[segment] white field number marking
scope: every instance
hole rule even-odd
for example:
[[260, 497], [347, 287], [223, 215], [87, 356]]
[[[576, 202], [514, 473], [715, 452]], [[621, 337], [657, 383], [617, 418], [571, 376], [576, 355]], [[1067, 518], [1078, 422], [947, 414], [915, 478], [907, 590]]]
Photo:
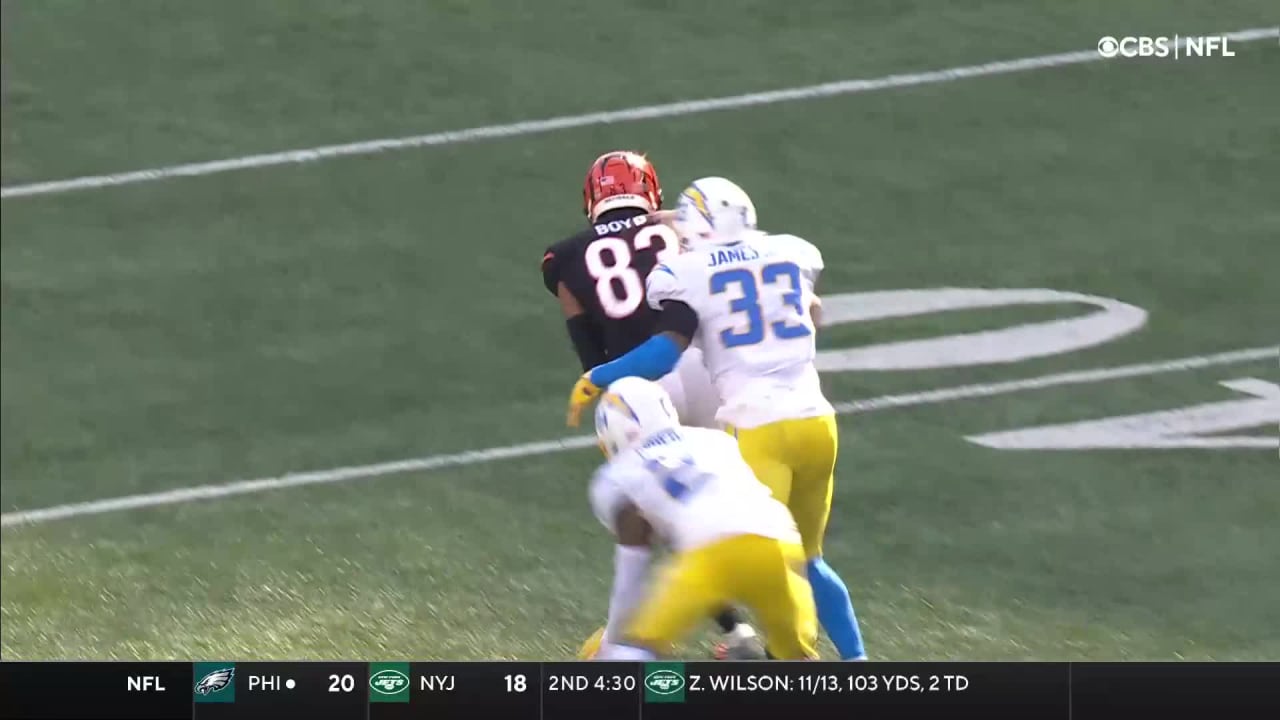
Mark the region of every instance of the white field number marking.
[[[1276, 432], [1280, 419], [1280, 385], [1253, 378], [1243, 378], [1221, 382], [1223, 386], [1252, 397], [1198, 405], [1172, 410], [1029, 428], [967, 437], [969, 441], [991, 448], [1023, 450], [1108, 449], [1177, 449], [1280, 448], [1280, 435]], [[1271, 425], [1269, 435], [1224, 435], [1220, 434], [1265, 425]]]
[[924, 315], [939, 312], [1025, 305], [1072, 303], [1090, 305], [1099, 310], [1079, 317], [1018, 325], [1003, 329], [818, 352], [816, 363], [819, 370], [827, 372], [879, 370], [917, 370], [1015, 362], [1074, 351], [1108, 342], [1138, 329], [1146, 323], [1146, 310], [1111, 298], [1047, 289], [931, 288], [840, 294], [823, 297], [822, 326], [827, 327], [849, 323]]

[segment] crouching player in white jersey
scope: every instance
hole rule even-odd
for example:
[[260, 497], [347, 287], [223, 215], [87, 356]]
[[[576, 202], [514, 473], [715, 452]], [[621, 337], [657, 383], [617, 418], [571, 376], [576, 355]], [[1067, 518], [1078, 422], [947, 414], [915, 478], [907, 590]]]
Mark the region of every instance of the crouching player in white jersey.
[[814, 288], [823, 264], [818, 248], [795, 236], [766, 234], [756, 230], [756, 211], [750, 198], [737, 185], [721, 177], [696, 180], [679, 198], [674, 223], [685, 252], [656, 266], [647, 279], [647, 301], [660, 311], [654, 336], [621, 358], [596, 367], [580, 379], [570, 398], [570, 413], [579, 412], [602, 388], [627, 375], [654, 378], [668, 373], [691, 342], [700, 348], [723, 403], [716, 417], [737, 439], [743, 456], [756, 475], [793, 514], [802, 536], [819, 619], [844, 660], [866, 659], [861, 634], [846, 585], [821, 556], [830, 510], [837, 450], [837, 430], [833, 408], [822, 393], [814, 362], [817, 302]]
[[[595, 474], [590, 487], [591, 504], [598, 519], [616, 535], [615, 570], [607, 626], [595, 660], [647, 660], [670, 652], [671, 646], [717, 609], [738, 602], [753, 611], [761, 626], [769, 654], [779, 659], [816, 659], [817, 622], [812, 594], [805, 576], [805, 559], [799, 533], [789, 512], [751, 472], [732, 438], [717, 430], [681, 426], [667, 393], [657, 384], [635, 377], [618, 380], [603, 394], [595, 415], [597, 437], [608, 460]], [[661, 539], [674, 550], [664, 570], [646, 585], [652, 541]]]

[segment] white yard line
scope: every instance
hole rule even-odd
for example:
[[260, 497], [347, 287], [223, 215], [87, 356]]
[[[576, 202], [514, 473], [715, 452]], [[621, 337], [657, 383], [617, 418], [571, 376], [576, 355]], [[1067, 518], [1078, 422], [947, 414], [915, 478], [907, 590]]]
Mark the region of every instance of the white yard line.
[[[206, 162], [166, 166], [116, 174], [85, 176], [67, 179], [18, 185], [0, 188], [0, 199], [67, 192], [291, 164], [312, 162], [340, 157], [537, 134], [571, 128], [664, 118], [920, 85], [945, 83], [968, 78], [1008, 74], [1039, 69], [1100, 61], [1104, 59], [1095, 49], [1078, 51], [867, 79], [857, 79], [716, 98], [702, 99], [464, 129], [398, 138], [387, 138], [238, 157]], [[1265, 27], [1220, 33], [1234, 44], [1280, 37], [1280, 27]]]
[[[594, 446], [595, 436], [573, 436], [559, 439], [368, 465], [289, 474], [277, 477], [205, 485], [8, 513], [0, 515], [0, 527], [34, 524], [68, 518], [175, 504], [311, 485], [335, 483], [548, 454]], [[998, 383], [966, 385], [908, 394], [883, 396], [836, 404], [837, 411], [842, 414], [857, 414], [892, 408], [925, 405], [962, 399], [985, 397], [1030, 390], [1144, 376], [1280, 357], [1280, 345], [1246, 349], [1158, 362], [1055, 374]]]

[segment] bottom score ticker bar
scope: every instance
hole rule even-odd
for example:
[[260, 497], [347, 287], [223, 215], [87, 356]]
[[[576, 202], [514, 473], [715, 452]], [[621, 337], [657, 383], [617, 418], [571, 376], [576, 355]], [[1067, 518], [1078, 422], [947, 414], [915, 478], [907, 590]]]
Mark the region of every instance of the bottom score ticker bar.
[[523, 720], [735, 718], [779, 720], [781, 711], [795, 710], [807, 720], [830, 718], [984, 718], [1033, 718], [1075, 720], [1145, 717], [1280, 717], [1280, 663], [722, 663], [700, 662], [613, 663], [466, 662], [462, 663], [216, 662], [190, 663], [0, 662], [0, 720], [249, 720], [291, 718], [314, 720], [447, 720], [451, 718]]

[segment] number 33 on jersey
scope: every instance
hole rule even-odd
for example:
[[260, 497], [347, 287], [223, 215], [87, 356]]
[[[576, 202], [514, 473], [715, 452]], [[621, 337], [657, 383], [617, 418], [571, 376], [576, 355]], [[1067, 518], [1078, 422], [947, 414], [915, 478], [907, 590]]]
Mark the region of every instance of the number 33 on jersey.
[[[808, 307], [816, 301], [815, 286], [824, 263], [819, 249], [799, 237], [753, 232], [738, 243], [699, 246], [655, 267], [647, 280], [647, 301], [656, 309], [665, 301], [682, 301], [697, 313], [698, 327], [693, 343], [702, 349], [704, 361], [724, 401], [720, 421], [748, 428], [771, 420], [772, 411], [809, 413], [809, 405], [826, 407], [812, 363], [816, 353], [816, 330]], [[791, 403], [802, 403], [806, 408], [782, 407]], [[739, 405], [755, 408], [751, 410], [734, 410]]]
[[[701, 328], [715, 331], [705, 335], [718, 340], [704, 345], [704, 351], [712, 352], [718, 347], [726, 350], [765, 343], [809, 338], [812, 345], [814, 329], [807, 307], [815, 298], [814, 286], [823, 266], [820, 250], [806, 241], [793, 235], [767, 235], [762, 233], [738, 243], [702, 247], [661, 263], [648, 277], [648, 301], [656, 310], [665, 299], [685, 302], [697, 312]], [[794, 347], [786, 347], [787, 354], [803, 354]]]

